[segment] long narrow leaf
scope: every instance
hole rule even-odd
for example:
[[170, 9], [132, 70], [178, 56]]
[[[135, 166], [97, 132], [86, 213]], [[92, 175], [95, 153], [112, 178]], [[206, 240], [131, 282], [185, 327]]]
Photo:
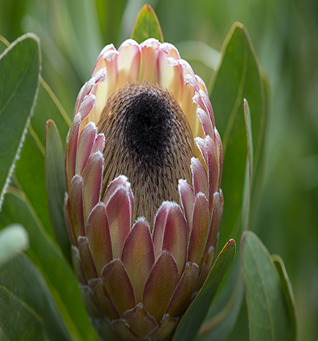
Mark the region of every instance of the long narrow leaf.
[[71, 249], [70, 241], [67, 232], [64, 216], [64, 197], [66, 189], [64, 165], [64, 153], [63, 151], [59, 133], [55, 124], [52, 120], [47, 121], [45, 152], [46, 185], [48, 201], [48, 207], [51, 224], [57, 241], [64, 255], [71, 265], [72, 264]]
[[37, 37], [31, 34], [26, 34], [18, 39], [4, 51], [0, 57], [0, 155], [0, 209], [4, 193], [12, 172], [21, 147], [35, 102], [39, 82], [40, 70], [40, 56], [39, 43]]
[[284, 296], [288, 311], [288, 315], [291, 327], [291, 339], [292, 341], [296, 341], [297, 339], [298, 328], [296, 315], [296, 311], [294, 297], [292, 287], [283, 261], [280, 256], [276, 255], [272, 255], [272, 260], [278, 272], [283, 291]]
[[287, 309], [279, 277], [273, 264], [270, 255], [265, 247], [253, 232], [246, 231], [242, 237], [241, 244], [241, 256], [243, 267], [245, 293], [247, 302], [250, 330], [250, 341], [272, 341], [276, 340], [287, 341], [292, 340], [291, 335], [291, 328], [288, 316]]
[[246, 142], [246, 131], [244, 119], [244, 107], [243, 102], [244, 98], [248, 101], [251, 113], [254, 150], [253, 154], [254, 162], [254, 172], [257, 167], [264, 133], [265, 97], [258, 62], [247, 32], [243, 25], [235, 23], [227, 37], [222, 48], [222, 61], [220, 67], [215, 75], [213, 87], [210, 98], [214, 111], [217, 128], [222, 138], [224, 153], [222, 188], [225, 200], [223, 217], [220, 229], [220, 245], [224, 244], [229, 238], [237, 238], [241, 233], [241, 213], [243, 193], [243, 185], [245, 174], [245, 163], [247, 151]]

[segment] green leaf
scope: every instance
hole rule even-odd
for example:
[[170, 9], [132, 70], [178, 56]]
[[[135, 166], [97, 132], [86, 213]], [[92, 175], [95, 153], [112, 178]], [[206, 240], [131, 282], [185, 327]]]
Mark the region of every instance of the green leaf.
[[161, 42], [164, 42], [162, 33], [160, 25], [157, 17], [154, 11], [150, 5], [144, 5], [140, 11], [135, 22], [134, 26], [132, 31], [131, 38], [140, 43], [149, 38], [155, 38]]
[[[38, 92], [36, 105], [30, 122], [28, 131], [25, 137], [23, 149], [19, 158], [16, 163], [15, 174], [15, 181], [19, 187], [23, 189], [40, 219], [46, 230], [53, 236], [48, 213], [48, 206], [45, 188], [44, 150], [45, 142], [45, 128], [47, 120], [53, 119], [58, 127], [61, 135], [63, 146], [65, 146], [66, 136], [70, 126], [71, 122], [61, 105], [50, 88], [42, 78], [40, 78], [40, 84]], [[0, 48], [3, 48], [7, 42], [0, 36]]]
[[64, 154], [59, 133], [54, 121], [48, 120], [46, 128], [45, 159], [46, 183], [48, 202], [48, 207], [51, 224], [57, 241], [64, 255], [69, 262], [70, 266], [72, 264], [71, 247], [69, 237], [68, 235], [64, 217], [64, 199], [66, 188], [65, 179], [64, 158]]
[[267, 118], [269, 114], [268, 112], [269, 100], [270, 95], [269, 94], [270, 87], [269, 84], [269, 80], [267, 75], [263, 68], [261, 71], [261, 80], [263, 85], [264, 93], [264, 109], [263, 111], [264, 115], [262, 119], [262, 127], [263, 131], [262, 133], [263, 137], [261, 143], [258, 162], [257, 168], [254, 167], [252, 194], [251, 207], [250, 211], [251, 215], [250, 219], [252, 224], [256, 221], [256, 218], [263, 188], [263, 183], [265, 170], [266, 156], [265, 150], [267, 143], [266, 135], [267, 123]]
[[292, 341], [296, 341], [297, 337], [297, 324], [296, 313], [295, 302], [292, 287], [283, 261], [280, 256], [276, 255], [272, 255], [272, 260], [274, 263], [278, 272], [283, 291], [284, 296], [288, 311], [289, 320], [291, 327], [291, 339]]
[[[23, 224], [29, 235], [30, 246], [27, 252], [28, 255], [37, 266], [43, 275], [66, 324], [78, 340], [93, 341], [98, 339], [96, 333], [90, 324], [87, 315], [78, 286], [78, 282], [71, 268], [70, 268], [57, 245], [45, 230], [31, 206], [24, 193], [14, 188], [9, 187], [4, 200], [3, 210], [0, 214], [0, 228], [14, 222]], [[17, 315], [11, 317], [16, 320]]]
[[224, 155], [223, 164], [222, 188], [226, 202], [224, 208], [222, 223], [220, 229], [220, 246], [231, 237], [235, 238], [241, 234], [241, 213], [243, 193], [243, 185], [245, 174], [245, 161], [247, 152], [246, 141], [246, 131], [244, 117], [243, 99], [246, 98], [249, 104], [252, 122], [251, 129], [253, 133], [253, 145], [254, 173], [257, 168], [260, 155], [260, 147], [263, 141], [265, 118], [265, 102], [263, 85], [261, 78], [257, 59], [246, 30], [242, 24], [234, 24], [227, 37], [222, 48], [222, 62], [215, 75], [213, 87], [210, 99], [214, 110], [217, 128], [222, 138]]
[[1, 327], [1, 324], [0, 326], [0, 341], [8, 341], [8, 338]]
[[28, 235], [26, 231], [22, 225], [16, 224], [11, 224], [0, 231], [0, 265], [9, 259], [18, 251], [23, 251], [27, 249], [29, 244]]
[[18, 254], [0, 267], [0, 299], [1, 303], [0, 316], [0, 323], [5, 332], [11, 340], [19, 341], [20, 340], [72, 340], [55, 305], [54, 301], [50, 294], [45, 282], [37, 270], [26, 257]]
[[244, 99], [244, 115], [246, 131], [247, 149], [247, 158], [245, 170], [245, 177], [243, 189], [242, 215], [242, 226], [243, 230], [249, 229], [250, 209], [251, 205], [252, 187], [253, 162], [253, 142], [252, 138], [251, 117], [248, 103], [246, 99]]
[[272, 341], [276, 340], [283, 341], [291, 340], [291, 328], [288, 317], [287, 309], [279, 277], [273, 264], [270, 255], [265, 247], [253, 232], [247, 231], [243, 234], [241, 241], [241, 256], [243, 267], [245, 293], [247, 302], [250, 328], [250, 341]]
[[[224, 287], [220, 286], [221, 293], [215, 297], [206, 317], [206, 318], [200, 329], [196, 340], [201, 341], [208, 341], [213, 340], [222, 341], [227, 339], [235, 325], [239, 314], [243, 298], [243, 280], [242, 276], [241, 263], [238, 257], [232, 270], [230, 278]], [[226, 279], [223, 279], [222, 285], [223, 283]]]
[[[212, 306], [206, 318], [204, 323], [199, 332], [200, 340], [216, 339], [219, 340], [225, 340], [234, 326], [238, 315], [239, 314], [242, 301], [243, 292], [241, 268], [241, 264], [238, 262], [235, 267], [234, 272], [232, 277], [224, 288], [224, 292], [222, 292], [220, 302]], [[244, 230], [248, 228], [249, 224], [252, 184], [253, 162], [253, 146], [251, 122], [251, 116], [247, 100], [244, 98], [244, 116], [247, 146], [247, 157], [245, 171], [245, 177], [243, 189], [242, 216], [242, 227]]]
[[211, 303], [224, 276], [235, 256], [235, 242], [232, 238], [223, 248], [216, 260], [207, 278], [202, 287], [182, 318], [175, 332], [172, 341], [188, 341], [193, 340], [199, 329], [203, 321]]
[[0, 143], [1, 147], [0, 152], [0, 207], [11, 173], [23, 142], [24, 137], [34, 105], [39, 82], [40, 68], [40, 58], [39, 43], [37, 37], [31, 34], [26, 34], [18, 39], [10, 46], [6, 49], [0, 57]]
[[[16, 180], [19, 186], [25, 193], [36, 212], [47, 232], [53, 237], [48, 211], [48, 205], [46, 191], [44, 153], [45, 155], [45, 128], [47, 120], [53, 119], [57, 125], [62, 138], [63, 146], [65, 145], [66, 137], [70, 125], [70, 121], [52, 92], [46, 83], [41, 79], [38, 97], [33, 116], [32, 116], [28, 132], [25, 139], [24, 147], [19, 160], [17, 161], [15, 170]], [[65, 176], [63, 174], [62, 181]]]

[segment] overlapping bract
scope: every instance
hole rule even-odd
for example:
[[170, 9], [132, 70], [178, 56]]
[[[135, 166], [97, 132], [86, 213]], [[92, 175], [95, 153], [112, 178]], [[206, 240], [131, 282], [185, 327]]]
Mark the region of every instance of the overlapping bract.
[[[126, 40], [117, 51], [113, 45], [106, 46], [99, 56], [91, 78], [80, 91], [75, 108], [73, 124], [68, 135], [65, 158], [67, 193], [65, 203], [65, 216], [72, 247], [74, 268], [78, 278], [84, 301], [92, 322], [102, 337], [107, 337], [107, 331], [110, 327], [121, 340], [136, 340], [146, 338], [150, 340], [162, 340], [173, 332], [180, 318], [203, 283], [212, 265], [217, 244], [219, 227], [223, 209], [223, 196], [220, 188], [222, 169], [222, 144], [215, 126], [212, 108], [204, 82], [195, 74], [188, 63], [181, 59], [175, 47], [166, 43], [160, 44], [156, 39], [149, 39], [139, 45], [134, 40]], [[191, 160], [192, 184], [183, 179], [179, 180], [178, 188], [180, 203], [164, 201], [158, 210], [152, 223], [141, 217], [133, 221], [134, 195], [130, 187], [129, 179], [124, 174], [112, 180], [102, 197], [103, 155], [105, 136], [97, 133], [97, 125], [108, 97], [129, 82], [140, 82], [145, 81], [159, 84], [173, 94], [189, 122], [198, 150]]]

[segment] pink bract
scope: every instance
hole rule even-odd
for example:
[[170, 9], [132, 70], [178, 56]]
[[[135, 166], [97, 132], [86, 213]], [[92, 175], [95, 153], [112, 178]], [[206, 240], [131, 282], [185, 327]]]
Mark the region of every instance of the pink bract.
[[[204, 82], [193, 71], [189, 64], [180, 58], [178, 51], [173, 45], [149, 39], [139, 44], [129, 38], [116, 50], [113, 45], [107, 45], [99, 55], [91, 78], [80, 90], [75, 107], [73, 123], [67, 138], [65, 161], [67, 192], [65, 202], [65, 217], [72, 246], [74, 269], [79, 281], [84, 302], [91, 320], [101, 336], [107, 339], [107, 332], [110, 328], [119, 338], [127, 340], [162, 340], [171, 334], [196, 293], [202, 285], [212, 265], [218, 239], [218, 232], [223, 212], [223, 196], [220, 188], [222, 169], [222, 146], [220, 137], [215, 127], [213, 111]], [[114, 178], [102, 195], [105, 137], [103, 133], [98, 133], [97, 126], [107, 99], [128, 82], [140, 84], [144, 81], [156, 84], [169, 91], [179, 104], [190, 125], [197, 148], [191, 160], [192, 184], [181, 178], [178, 184], [179, 202], [164, 201], [157, 211], [154, 221], [149, 222], [142, 216], [133, 221], [134, 196], [126, 173]]]

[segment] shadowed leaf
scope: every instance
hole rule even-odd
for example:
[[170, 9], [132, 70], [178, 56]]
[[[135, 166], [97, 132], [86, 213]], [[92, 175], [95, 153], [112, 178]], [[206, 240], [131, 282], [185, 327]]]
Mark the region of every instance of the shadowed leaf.
[[289, 321], [291, 325], [291, 340], [294, 341], [297, 339], [297, 324], [296, 311], [294, 297], [291, 284], [283, 261], [280, 256], [276, 255], [272, 255], [272, 260], [274, 263], [278, 272], [280, 279], [284, 295], [288, 310]]
[[184, 315], [183, 316], [174, 334], [173, 341], [188, 341], [193, 340], [199, 329], [203, 321], [211, 303], [222, 280], [233, 260], [235, 255], [235, 242], [232, 238], [224, 247], [218, 256], [207, 278], [202, 287]]
[[236, 323], [238, 314], [239, 314], [243, 298], [243, 282], [240, 259], [237, 257], [229, 280], [223, 288], [220, 288], [221, 292], [213, 301], [205, 320], [199, 331], [197, 339], [199, 341], [208, 341], [212, 340], [223, 341], [227, 339]]
[[71, 341], [72, 339], [63, 322], [52, 297], [50, 294], [45, 282], [37, 270], [26, 257], [19, 254], [18, 254], [0, 267], [0, 299], [1, 303], [0, 316], [0, 323], [3, 329], [10, 339], [15, 341], [24, 340], [67, 340]]
[[264, 133], [265, 116], [265, 102], [263, 84], [261, 78], [257, 59], [246, 30], [242, 24], [234, 24], [227, 37], [222, 48], [222, 61], [220, 67], [215, 75], [213, 88], [210, 98], [213, 106], [217, 128], [222, 138], [224, 155], [222, 184], [221, 185], [226, 200], [220, 232], [220, 246], [231, 237], [236, 238], [241, 232], [241, 213], [243, 193], [243, 185], [245, 170], [245, 163], [241, 161], [246, 159], [247, 150], [246, 143], [246, 129], [244, 119], [244, 110], [243, 99], [245, 98], [248, 102], [251, 114], [251, 129], [253, 133], [253, 155], [254, 163], [253, 172], [257, 170]]
[[46, 135], [45, 152], [46, 185], [48, 201], [48, 209], [51, 223], [57, 242], [70, 265], [72, 264], [71, 249], [70, 241], [67, 232], [64, 216], [64, 198], [66, 187], [65, 181], [64, 158], [64, 154], [58, 130], [55, 124], [51, 119], [47, 123]]
[[[222, 305], [217, 305], [217, 309], [212, 306], [203, 326], [200, 330], [200, 341], [216, 338], [218, 340], [225, 340], [230, 333], [235, 324], [237, 316], [240, 310], [243, 295], [242, 276], [240, 269], [242, 264], [236, 262], [235, 270], [233, 271], [233, 275], [225, 287], [220, 299], [220, 304], [222, 301]], [[250, 112], [247, 100], [244, 98], [244, 116], [246, 136], [247, 146], [247, 157], [245, 171], [245, 176], [243, 190], [242, 215], [242, 227], [243, 231], [249, 227], [250, 212], [252, 189], [253, 159], [253, 154], [252, 125]], [[233, 291], [229, 292], [227, 291], [232, 288]]]
[[250, 330], [250, 341], [267, 341], [282, 340], [284, 341], [291, 340], [291, 329], [284, 296], [279, 277], [273, 264], [270, 255], [265, 247], [253, 232], [247, 231], [243, 234], [241, 241], [241, 256], [243, 267], [243, 271], [245, 286], [245, 293], [247, 302]]
[[[18, 223], [23, 224], [28, 233], [30, 246], [27, 252], [27, 254], [36, 265], [44, 277], [47, 284], [62, 315], [65, 322], [68, 326], [72, 333], [79, 340], [88, 340], [93, 341], [97, 339], [96, 333], [88, 320], [87, 316], [78, 287], [78, 282], [73, 272], [66, 262], [54, 240], [48, 235], [35, 213], [23, 192], [13, 188], [9, 187], [6, 194], [2, 212], [0, 212], [0, 229], [12, 223]], [[12, 319], [16, 319], [16, 315], [10, 315]], [[35, 337], [30, 340], [37, 340]]]

